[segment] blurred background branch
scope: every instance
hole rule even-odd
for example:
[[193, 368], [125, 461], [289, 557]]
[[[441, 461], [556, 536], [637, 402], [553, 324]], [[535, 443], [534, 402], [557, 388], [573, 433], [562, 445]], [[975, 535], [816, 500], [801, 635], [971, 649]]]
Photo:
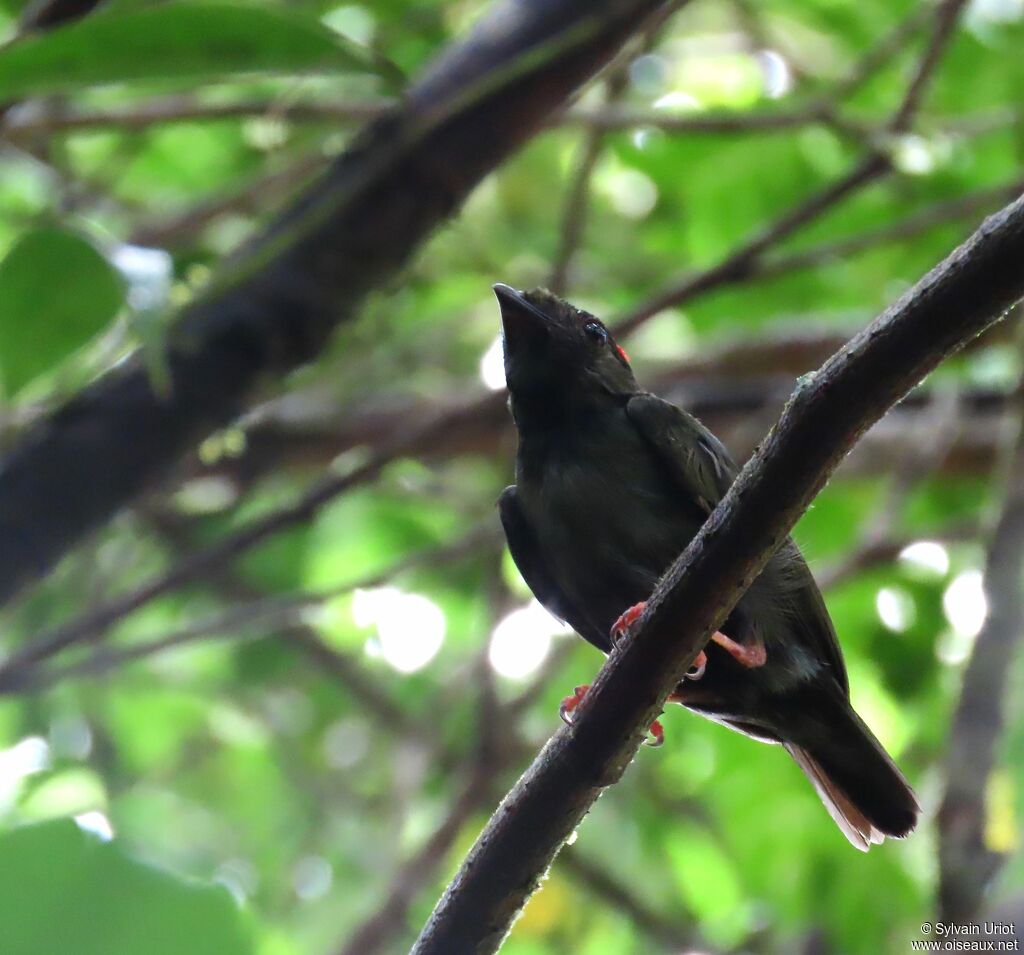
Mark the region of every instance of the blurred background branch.
[[939, 895], [940, 918], [966, 924], [982, 917], [986, 893], [1007, 856], [1007, 848], [999, 833], [998, 808], [992, 800], [993, 775], [1000, 764], [999, 752], [1006, 721], [1008, 684], [1024, 630], [1024, 434], [1021, 411], [1024, 406], [1024, 388], [1019, 388], [1006, 417], [1010, 439], [1000, 469], [1003, 479], [1003, 497], [986, 551], [983, 587], [988, 611], [971, 653], [950, 728], [945, 765], [945, 791], [938, 811], [940, 876]]

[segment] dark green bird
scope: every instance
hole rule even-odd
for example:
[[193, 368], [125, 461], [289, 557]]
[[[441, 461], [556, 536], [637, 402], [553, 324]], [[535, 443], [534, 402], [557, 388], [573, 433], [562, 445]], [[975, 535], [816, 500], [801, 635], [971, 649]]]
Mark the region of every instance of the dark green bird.
[[[498, 506], [513, 559], [539, 602], [606, 654], [624, 636], [665, 570], [691, 540], [734, 479], [737, 469], [722, 444], [694, 417], [638, 387], [626, 355], [600, 320], [542, 289], [520, 292], [501, 284], [493, 286], [501, 307], [505, 368], [511, 410], [519, 435], [515, 485], [504, 490]], [[850, 704], [847, 674], [834, 628], [811, 573], [794, 542], [787, 540], [747, 591], [670, 699], [757, 740], [784, 745], [810, 780], [838, 826], [855, 847], [865, 850], [889, 836], [905, 837], [915, 826], [920, 808], [904, 777]], [[562, 707], [571, 712], [586, 689], [581, 687]]]

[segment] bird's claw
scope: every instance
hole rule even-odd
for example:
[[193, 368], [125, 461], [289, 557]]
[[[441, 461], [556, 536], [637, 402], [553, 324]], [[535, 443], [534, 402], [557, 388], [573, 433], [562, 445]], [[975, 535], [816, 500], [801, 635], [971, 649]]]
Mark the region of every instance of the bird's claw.
[[[575, 687], [572, 694], [564, 699], [559, 708], [559, 718], [568, 725], [573, 725], [573, 714], [584, 698], [590, 687], [587, 683]], [[659, 720], [655, 720], [650, 724], [649, 734], [643, 743], [653, 748], [658, 748], [664, 744], [664, 730]]]
[[613, 648], [618, 648], [622, 642], [629, 638], [633, 626], [643, 613], [646, 607], [646, 602], [642, 601], [630, 607], [620, 615], [612, 626], [610, 632], [610, 636]]
[[572, 715], [582, 701], [589, 689], [589, 685], [585, 685], [575, 686], [572, 694], [564, 699], [559, 708], [559, 717], [566, 725], [572, 725], [573, 721]]
[[707, 657], [705, 651], [701, 650], [695, 658], [691, 665], [686, 672], [685, 679], [693, 681], [700, 680], [704, 675], [707, 665]]

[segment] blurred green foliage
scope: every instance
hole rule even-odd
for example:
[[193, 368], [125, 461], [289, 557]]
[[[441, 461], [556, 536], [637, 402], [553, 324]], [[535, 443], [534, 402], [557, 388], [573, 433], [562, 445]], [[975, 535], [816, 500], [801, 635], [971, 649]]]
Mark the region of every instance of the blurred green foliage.
[[[333, 953], [381, 906], [398, 872], [448, 814], [489, 731], [511, 751], [398, 922], [383, 952], [406, 947], [497, 799], [556, 725], [559, 699], [600, 665], [596, 650], [561, 634], [541, 670], [513, 677], [490, 668], [486, 652], [497, 623], [527, 600], [494, 536], [455, 558], [388, 572], [397, 562], [496, 523], [492, 502], [511, 476], [511, 444], [468, 440], [461, 453], [393, 463], [373, 485], [352, 492], [244, 555], [233, 568], [154, 601], [60, 663], [74, 666], [214, 618], [240, 601], [333, 589], [297, 614], [209, 625], [204, 637], [91, 675], [60, 671], [47, 686], [0, 698], [0, 928], [3, 955], [177, 951], [306, 955]], [[396, 75], [414, 75], [483, 11], [484, 2], [157, 4], [121, 0], [80, 23], [0, 49], [0, 96], [16, 100], [0, 124], [0, 365], [4, 446], [48, 408], [139, 345], [159, 349], [159, 327], [235, 247], [347, 143], [356, 123], [327, 112], [389, 96]], [[855, 703], [916, 784], [927, 818], [912, 840], [854, 854], [786, 756], [675, 709], [665, 715], [668, 745], [639, 759], [589, 816], [572, 851], [610, 874], [701, 951], [795, 952], [816, 938], [828, 953], [902, 952], [934, 904], [935, 821], [946, 729], [974, 628], [984, 537], [947, 542], [927, 560], [889, 560], [854, 572], [826, 594], [849, 661]], [[562, 208], [586, 130], [556, 124], [481, 185], [460, 216], [428, 243], [396, 286], [381, 290], [314, 364], [263, 390], [255, 416], [208, 440], [170, 482], [79, 549], [48, 580], [0, 616], [0, 641], [10, 651], [298, 495], [327, 468], [361, 461], [390, 409], [425, 410], [484, 391], [479, 367], [499, 328], [490, 284], [546, 284], [560, 239]], [[608, 133], [592, 177], [584, 241], [572, 261], [570, 295], [610, 319], [689, 270], [712, 266], [760, 228], [850, 170], [871, 142], [892, 153], [898, 168], [806, 227], [779, 251], [801, 251], [901, 221], [942, 201], [1011, 182], [1021, 171], [1024, 20], [1019, 5], [975, 0], [953, 37], [912, 133], [893, 139], [883, 129], [918, 61], [927, 22], [842, 103], [846, 124], [819, 119], [734, 132], [677, 132], [652, 123]], [[768, 115], [819, 103], [917, 4], [699, 0], [674, 17], [631, 69], [625, 104], [653, 115]], [[628, 342], [641, 381], [717, 349], [781, 335], [852, 331], [901, 293], [997, 204], [991, 201], [934, 227], [764, 280], [726, 287], [658, 315]], [[504, 947], [508, 955], [643, 953], [675, 949], [571, 866], [557, 864]], [[799, 526], [796, 535], [816, 570], [832, 568], [858, 547], [884, 504], [901, 456], [837, 476]], [[941, 538], [950, 526], [984, 522], [998, 496], [989, 461], [917, 482], [883, 529], [906, 540]], [[1017, 853], [1023, 789], [1024, 695], [1015, 692], [990, 832], [994, 847]], [[1012, 391], [1020, 369], [1014, 350], [998, 343], [965, 356], [934, 377], [937, 389]], [[511, 700], [529, 686], [536, 690], [511, 724], [481, 725], [481, 699]], [[440, 611], [345, 589], [379, 575], [398, 592], [423, 596]], [[290, 438], [263, 467], [257, 426], [268, 419]], [[1024, 865], [1015, 854], [996, 895], [1012, 899], [1024, 891]], [[157, 260], [117, 256], [133, 243], [167, 249], [168, 274]], [[16, 4], [3, 4], [0, 27], [13, 33]], [[303, 103], [323, 109], [294, 119], [288, 109]], [[349, 428], [359, 436], [346, 448], [331, 439]], [[157, 103], [168, 109], [159, 123], [143, 115]]]

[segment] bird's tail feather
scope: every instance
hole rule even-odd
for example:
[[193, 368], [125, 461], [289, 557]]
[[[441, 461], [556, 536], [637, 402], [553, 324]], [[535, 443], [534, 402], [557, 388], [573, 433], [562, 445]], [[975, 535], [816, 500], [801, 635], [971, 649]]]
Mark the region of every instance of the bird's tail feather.
[[915, 795], [900, 771], [875, 737], [845, 700], [837, 708], [840, 712], [830, 714], [827, 733], [816, 734], [813, 740], [788, 741], [783, 744], [814, 786], [829, 813], [853, 846], [864, 851], [883, 840], [885, 836], [904, 837], [913, 830], [920, 810]]

